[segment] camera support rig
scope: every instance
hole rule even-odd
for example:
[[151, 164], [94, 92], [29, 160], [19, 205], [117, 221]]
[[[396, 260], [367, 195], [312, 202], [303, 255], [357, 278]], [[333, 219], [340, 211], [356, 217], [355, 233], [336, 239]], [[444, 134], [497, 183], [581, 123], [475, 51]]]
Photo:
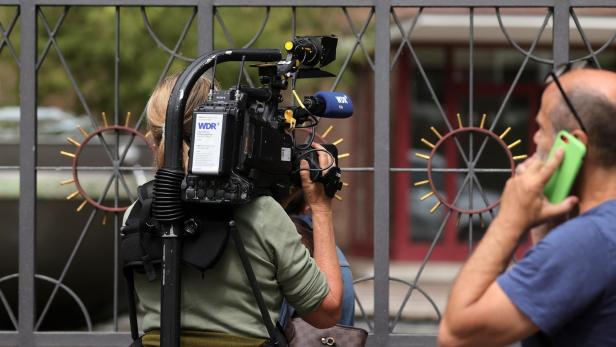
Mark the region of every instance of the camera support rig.
[[160, 329], [161, 347], [180, 347], [181, 276], [180, 271], [184, 211], [181, 198], [181, 183], [185, 175], [182, 163], [182, 123], [188, 97], [198, 78], [216, 64], [229, 61], [249, 61], [272, 62], [280, 61], [282, 57], [280, 51], [273, 49], [234, 49], [214, 51], [199, 58], [189, 65], [178, 78], [170, 97], [166, 115], [164, 147], [165, 145], [164, 166], [155, 174], [154, 195], [152, 214], [159, 222], [163, 240], [163, 258], [161, 274], [162, 278], [161, 295], [161, 325]]

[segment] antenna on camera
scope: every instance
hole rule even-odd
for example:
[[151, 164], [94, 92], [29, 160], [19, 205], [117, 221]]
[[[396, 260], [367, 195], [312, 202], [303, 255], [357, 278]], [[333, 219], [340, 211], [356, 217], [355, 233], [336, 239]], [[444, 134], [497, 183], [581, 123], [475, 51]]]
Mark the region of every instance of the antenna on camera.
[[243, 54], [240, 65], [240, 69], [238, 77], [237, 85], [236, 86], [236, 90], [239, 90], [240, 86], [240, 84], [243, 72], [245, 61], [246, 56], [244, 55]]
[[212, 68], [212, 78], [211, 82], [212, 88], [210, 88], [210, 94], [214, 87], [216, 84], [215, 76], [217, 63], [218, 57], [217, 55], [214, 59], [214, 64]]

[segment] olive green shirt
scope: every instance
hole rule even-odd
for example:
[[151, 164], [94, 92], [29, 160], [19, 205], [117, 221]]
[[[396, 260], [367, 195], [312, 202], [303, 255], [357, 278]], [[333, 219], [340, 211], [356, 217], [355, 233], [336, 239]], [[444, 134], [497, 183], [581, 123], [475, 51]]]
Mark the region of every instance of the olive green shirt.
[[[300, 237], [293, 223], [279, 204], [272, 197], [260, 197], [247, 204], [234, 208], [234, 217], [242, 238], [271, 317], [274, 321], [278, 319], [283, 297], [301, 314], [310, 312], [318, 307], [329, 291], [326, 278], [300, 241]], [[182, 266], [182, 302], [181, 323], [182, 329], [219, 332], [239, 336], [269, 338], [235, 246], [230, 238], [225, 250], [219, 261], [213, 268], [203, 272], [189, 266]], [[145, 313], [142, 329], [146, 331], [160, 328], [160, 278], [149, 283], [144, 275], [136, 273], [135, 278], [135, 286], [139, 302]], [[126, 219], [130, 211], [125, 214]]]

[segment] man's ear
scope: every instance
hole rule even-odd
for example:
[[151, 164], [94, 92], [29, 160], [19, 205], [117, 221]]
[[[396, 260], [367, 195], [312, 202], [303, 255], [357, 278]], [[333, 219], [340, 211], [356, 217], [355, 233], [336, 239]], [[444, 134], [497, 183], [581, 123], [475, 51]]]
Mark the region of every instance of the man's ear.
[[587, 147], [588, 147], [588, 143], [589, 139], [587, 134], [583, 131], [580, 129], [575, 129], [570, 132], [570, 133], [580, 141]]
[[588, 167], [588, 165], [584, 165], [585, 164], [592, 161], [594, 162], [593, 153], [588, 149], [589, 145], [589, 139], [587, 133], [586, 133], [580, 129], [575, 129], [570, 132], [573, 136], [583, 143], [586, 148], [587, 148], [586, 155], [585, 155], [583, 163], [583, 167]]

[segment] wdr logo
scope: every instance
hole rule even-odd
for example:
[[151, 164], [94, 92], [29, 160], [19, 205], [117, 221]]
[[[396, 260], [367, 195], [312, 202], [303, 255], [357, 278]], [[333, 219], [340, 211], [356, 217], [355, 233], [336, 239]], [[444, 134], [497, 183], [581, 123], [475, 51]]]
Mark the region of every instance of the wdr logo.
[[210, 123], [204, 122], [200, 122], [196, 125], [198, 125], [198, 129], [203, 130], [216, 130], [217, 124], [218, 123]]
[[346, 104], [350, 103], [348, 101], [348, 97], [346, 96], [335, 96], [337, 101], [338, 101], [338, 103], [342, 104]]

